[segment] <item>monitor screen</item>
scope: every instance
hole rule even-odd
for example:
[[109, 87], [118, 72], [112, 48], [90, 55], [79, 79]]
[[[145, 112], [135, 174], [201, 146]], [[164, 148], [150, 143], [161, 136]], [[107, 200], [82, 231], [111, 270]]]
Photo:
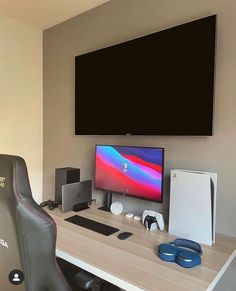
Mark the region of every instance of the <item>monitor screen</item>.
[[145, 147], [127, 146], [103, 145], [96, 145], [95, 166], [95, 188], [109, 192], [111, 192], [157, 202], [162, 202], [163, 198], [163, 181], [164, 171], [163, 167], [164, 163], [164, 148]]

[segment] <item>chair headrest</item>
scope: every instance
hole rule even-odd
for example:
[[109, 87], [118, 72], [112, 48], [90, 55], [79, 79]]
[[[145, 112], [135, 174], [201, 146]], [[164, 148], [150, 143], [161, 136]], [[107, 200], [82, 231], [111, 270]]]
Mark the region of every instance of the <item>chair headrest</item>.
[[[26, 164], [23, 158], [19, 157], [20, 156], [8, 155], [0, 154], [0, 192], [5, 192], [2, 194], [14, 196], [8, 198], [19, 200], [22, 198], [31, 198], [32, 196], [28, 175]], [[0, 197], [1, 200], [1, 194]]]

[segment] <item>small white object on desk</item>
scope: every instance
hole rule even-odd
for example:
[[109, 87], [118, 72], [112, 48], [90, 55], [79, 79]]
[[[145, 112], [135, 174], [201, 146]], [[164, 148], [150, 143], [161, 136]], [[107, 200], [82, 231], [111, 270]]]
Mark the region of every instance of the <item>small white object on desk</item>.
[[112, 214], [116, 215], [120, 215], [121, 214], [123, 210], [123, 206], [122, 203], [118, 202], [114, 202], [113, 204], [112, 202], [110, 209], [112, 213]]
[[128, 213], [125, 215], [127, 216], [125, 217], [130, 219], [134, 217], [134, 214], [132, 213]]
[[134, 218], [134, 220], [141, 221], [141, 216], [135, 215]]

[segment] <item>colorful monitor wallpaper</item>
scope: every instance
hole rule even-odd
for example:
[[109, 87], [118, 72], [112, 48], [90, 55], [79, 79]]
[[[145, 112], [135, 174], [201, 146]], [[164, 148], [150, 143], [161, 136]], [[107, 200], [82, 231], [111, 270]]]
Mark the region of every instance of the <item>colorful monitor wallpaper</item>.
[[139, 147], [127, 146], [96, 145], [95, 176], [95, 188], [106, 191], [118, 193], [144, 199], [161, 202], [162, 201], [163, 167], [164, 149], [160, 148]]

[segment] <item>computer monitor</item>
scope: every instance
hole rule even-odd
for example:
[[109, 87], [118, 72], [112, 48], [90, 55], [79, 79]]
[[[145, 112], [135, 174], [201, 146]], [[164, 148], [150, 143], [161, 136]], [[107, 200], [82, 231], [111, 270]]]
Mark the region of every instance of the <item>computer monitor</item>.
[[123, 195], [147, 200], [162, 203], [163, 199], [164, 153], [164, 148], [132, 146], [108, 145], [96, 145], [95, 162], [95, 181], [94, 185], [96, 189], [102, 190], [111, 193], [117, 193]]

